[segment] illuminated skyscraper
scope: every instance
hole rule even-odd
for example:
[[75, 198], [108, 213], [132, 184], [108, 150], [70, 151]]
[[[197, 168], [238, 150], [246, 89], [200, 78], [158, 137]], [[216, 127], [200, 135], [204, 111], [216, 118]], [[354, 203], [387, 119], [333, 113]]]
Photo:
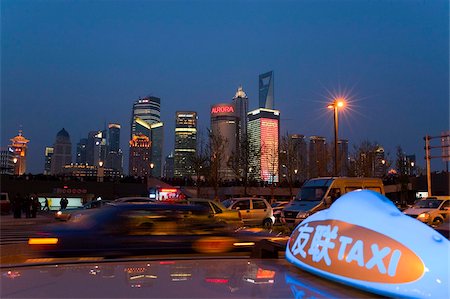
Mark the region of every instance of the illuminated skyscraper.
[[135, 134], [132, 135], [132, 138], [129, 143], [129, 174], [132, 176], [145, 176], [150, 175], [151, 157], [151, 126], [146, 122], [138, 117], [134, 118], [135, 130]]
[[63, 174], [63, 167], [68, 164], [72, 163], [72, 157], [71, 146], [72, 146], [68, 132], [64, 128], [58, 132], [56, 136], [56, 140], [53, 147], [54, 149], [52, 158], [51, 163], [51, 174], [54, 175]]
[[324, 176], [328, 175], [327, 160], [328, 162], [327, 156], [328, 157], [327, 153], [326, 140], [324, 137], [316, 136], [311, 136], [309, 144], [309, 177], [312, 178]]
[[238, 136], [238, 125], [239, 119], [235, 112], [235, 106], [231, 103], [222, 103], [211, 106], [211, 123], [210, 127], [212, 136], [218, 140], [221, 140], [223, 147], [223, 151], [221, 151], [220, 165], [219, 170], [219, 176], [221, 179], [228, 180], [235, 178], [235, 174], [232, 168], [231, 169], [228, 162], [233, 154], [237, 154]]
[[52, 157], [54, 152], [54, 148], [52, 147], [46, 147], [45, 150], [45, 162], [44, 171], [44, 175], [50, 175], [51, 173], [51, 167]]
[[[162, 166], [163, 142], [164, 137], [163, 130], [164, 127], [160, 117], [160, 106], [161, 101], [160, 98], [149, 96], [142, 99], [138, 99], [133, 105], [130, 136], [131, 142], [135, 136], [148, 136], [149, 138], [150, 151], [149, 155], [150, 159], [149, 163], [152, 163], [154, 167], [152, 171], [152, 175], [161, 176]], [[141, 126], [144, 121], [148, 125]], [[139, 125], [137, 121], [139, 118], [141, 125]], [[142, 128], [145, 131], [149, 132], [141, 132]], [[131, 173], [131, 166], [130, 168], [130, 175]], [[143, 127], [148, 127], [148, 129]]]
[[197, 112], [189, 111], [177, 111], [176, 114], [175, 139], [175, 143], [173, 161], [173, 172], [175, 177], [189, 177], [195, 174], [193, 164], [193, 158], [196, 154], [197, 142], [197, 120], [198, 122]]
[[252, 168], [257, 170], [256, 178], [269, 183], [278, 182], [279, 180], [279, 131], [280, 111], [271, 109], [259, 108], [248, 113], [248, 131], [249, 141], [252, 148], [260, 149], [258, 155], [253, 156], [251, 162]]
[[14, 170], [14, 174], [19, 175], [23, 175], [26, 171], [26, 161], [27, 149], [27, 145], [30, 140], [26, 139], [22, 134], [22, 130], [19, 130], [19, 134], [13, 138], [9, 140], [11, 140], [12, 144], [11, 142], [10, 148], [12, 148], [14, 152], [14, 159], [15, 163]]
[[274, 73], [275, 72], [272, 71], [259, 75], [259, 107], [261, 108], [272, 109], [274, 108]]
[[239, 119], [238, 120], [238, 143], [245, 138], [246, 138], [247, 132], [247, 124], [248, 102], [248, 98], [242, 88], [242, 86], [240, 86], [237, 91], [233, 99], [233, 103], [236, 109], [235, 114]]
[[100, 161], [101, 162], [105, 163], [106, 159], [107, 148], [106, 141], [106, 131], [97, 130], [99, 131], [92, 131], [88, 133], [86, 148], [86, 164], [94, 166], [99, 166]]

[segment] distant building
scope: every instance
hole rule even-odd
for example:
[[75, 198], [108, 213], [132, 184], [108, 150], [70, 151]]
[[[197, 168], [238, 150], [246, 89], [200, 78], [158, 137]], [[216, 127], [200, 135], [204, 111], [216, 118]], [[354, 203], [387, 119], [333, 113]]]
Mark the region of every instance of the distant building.
[[275, 72], [272, 71], [259, 75], [259, 107], [262, 108], [270, 109], [274, 109], [274, 73]]
[[2, 147], [0, 150], [0, 173], [2, 174], [6, 174], [13, 175], [14, 173], [15, 168], [14, 157], [14, 150], [10, 147]]
[[107, 147], [106, 144], [106, 131], [99, 130], [95, 131], [92, 131], [88, 133], [87, 143], [86, 148], [86, 161], [88, 165], [98, 166], [100, 162], [105, 162], [106, 160]]
[[138, 135], [134, 135], [132, 139], [129, 143], [129, 174], [132, 176], [146, 176], [150, 175], [150, 166], [151, 162], [150, 158], [151, 154], [151, 142], [149, 137], [142, 134]]
[[70, 136], [64, 128], [58, 132], [56, 136], [56, 140], [53, 147], [54, 149], [51, 164], [51, 174], [54, 175], [63, 174], [63, 167], [68, 164], [72, 163], [72, 153], [71, 149], [72, 145], [70, 140]]
[[348, 140], [338, 140], [338, 175], [341, 176], [348, 176], [349, 172], [349, 167], [348, 160], [349, 162], [348, 144]]
[[86, 138], [81, 138], [79, 142], [77, 143], [76, 154], [76, 163], [80, 164], [84, 164], [88, 163], [87, 160], [87, 147], [88, 139]]
[[235, 114], [238, 118], [238, 144], [245, 138], [247, 138], [247, 124], [248, 102], [248, 98], [245, 92], [243, 91], [242, 86], [240, 86], [237, 91], [232, 101], [236, 110]]
[[280, 111], [271, 109], [259, 108], [248, 113], [248, 133], [250, 145], [252, 148], [259, 149], [259, 153], [251, 158], [251, 163], [253, 170], [257, 172], [255, 178], [269, 183], [278, 182], [279, 180], [279, 131]]
[[[162, 173], [162, 163], [163, 147], [164, 133], [163, 131], [164, 127], [160, 117], [161, 102], [160, 98], [149, 96], [142, 99], [141, 98], [134, 102], [132, 110], [131, 127], [130, 138], [132, 142], [135, 136], [147, 136], [149, 139], [149, 163], [153, 164], [153, 169], [148, 169], [149, 175], [151, 171], [151, 174], [160, 177]], [[146, 126], [142, 124], [146, 122]], [[131, 174], [131, 167], [130, 169], [130, 176]], [[136, 157], [132, 158], [136, 160]]]
[[309, 144], [309, 177], [312, 178], [326, 176], [328, 175], [328, 154], [326, 144], [326, 140], [324, 137], [316, 136], [311, 136]]
[[118, 171], [121, 175], [123, 172], [123, 154], [122, 150], [120, 146], [120, 132], [121, 128], [120, 124], [112, 123], [108, 125], [108, 129], [106, 139], [106, 152], [107, 150], [105, 165], [105, 169], [110, 169]]
[[175, 139], [173, 161], [173, 172], [175, 177], [190, 177], [195, 174], [193, 163], [193, 159], [196, 153], [197, 147], [197, 120], [198, 122], [197, 112], [191, 111], [177, 111], [176, 114], [175, 135]]
[[51, 164], [54, 151], [54, 148], [52, 147], [46, 147], [45, 150], [45, 160], [44, 171], [44, 175], [50, 175], [51, 173]]
[[117, 170], [92, 165], [80, 164], [75, 163], [75, 164], [71, 163], [63, 167], [63, 174], [65, 175], [79, 177], [97, 177], [101, 174], [103, 176], [117, 178], [121, 176], [121, 173]]
[[173, 153], [171, 153], [165, 158], [164, 169], [164, 175], [162, 175], [166, 178], [173, 178], [174, 176], [174, 157]]
[[13, 138], [9, 140], [11, 140], [12, 144], [11, 142], [10, 148], [12, 148], [14, 152], [14, 158], [13, 158], [15, 162], [14, 173], [16, 175], [21, 175], [25, 173], [26, 169], [27, 145], [30, 140], [26, 139], [22, 134], [22, 130], [19, 130], [19, 134]]
[[298, 134], [293, 134], [289, 136], [294, 146], [295, 152], [294, 180], [301, 182], [308, 178], [308, 165], [307, 146], [306, 139], [304, 135]]
[[385, 158], [385, 152], [383, 147], [379, 146], [375, 149], [374, 158], [374, 165], [373, 169], [374, 169], [373, 173], [375, 177], [381, 178], [386, 175], [387, 169], [387, 164]]
[[239, 119], [235, 112], [236, 109], [233, 103], [222, 103], [211, 106], [210, 118], [212, 123], [210, 125], [212, 137], [221, 139], [224, 147], [221, 153], [221, 158], [219, 170], [219, 177], [224, 180], [230, 180], [235, 178], [235, 173], [228, 163], [233, 154], [237, 154], [238, 136], [238, 125]]

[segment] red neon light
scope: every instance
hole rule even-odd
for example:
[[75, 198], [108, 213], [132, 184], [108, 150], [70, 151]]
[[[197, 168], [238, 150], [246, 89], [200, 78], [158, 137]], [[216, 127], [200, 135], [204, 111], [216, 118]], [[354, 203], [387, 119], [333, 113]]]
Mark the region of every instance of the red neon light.
[[234, 107], [232, 106], [215, 106], [217, 107], [212, 107], [211, 112], [211, 114], [224, 113], [234, 113]]
[[225, 284], [229, 282], [229, 280], [228, 279], [212, 278], [206, 278], [205, 281], [209, 283]]
[[173, 193], [178, 191], [178, 189], [164, 188], [159, 191], [162, 192]]

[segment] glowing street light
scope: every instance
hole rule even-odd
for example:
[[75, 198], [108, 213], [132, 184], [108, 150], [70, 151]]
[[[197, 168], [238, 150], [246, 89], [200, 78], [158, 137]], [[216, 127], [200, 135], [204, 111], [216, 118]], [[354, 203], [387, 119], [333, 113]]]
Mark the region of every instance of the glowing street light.
[[327, 108], [335, 110], [334, 111], [334, 176], [338, 176], [338, 123], [338, 109], [343, 108], [345, 105], [345, 99], [343, 98], [336, 98], [332, 103], [327, 106]]

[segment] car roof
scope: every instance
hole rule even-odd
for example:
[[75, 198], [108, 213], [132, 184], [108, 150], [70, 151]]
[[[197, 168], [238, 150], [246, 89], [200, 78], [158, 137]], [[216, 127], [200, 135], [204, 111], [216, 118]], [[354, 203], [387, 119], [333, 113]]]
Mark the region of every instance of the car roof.
[[152, 202], [156, 201], [155, 200], [148, 197], [124, 197], [116, 199], [115, 198], [114, 202], [123, 202], [135, 200], [147, 200]]

